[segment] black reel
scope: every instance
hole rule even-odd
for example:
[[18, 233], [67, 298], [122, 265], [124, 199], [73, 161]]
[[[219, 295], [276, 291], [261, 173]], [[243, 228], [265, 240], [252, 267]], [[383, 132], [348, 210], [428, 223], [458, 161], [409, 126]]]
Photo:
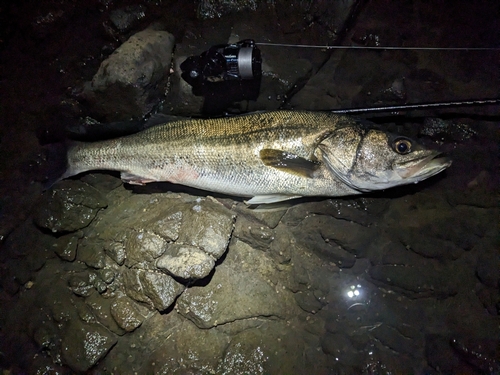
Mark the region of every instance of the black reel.
[[193, 95], [205, 97], [203, 112], [213, 114], [224, 111], [233, 103], [244, 100], [256, 100], [259, 94], [262, 74], [262, 60], [260, 51], [256, 46], [254, 40], [248, 39], [231, 44], [223, 44], [214, 46], [197, 56], [188, 57], [180, 66], [182, 72], [181, 77], [192, 86]]
[[260, 50], [256, 46], [254, 40], [248, 39], [232, 44], [214, 46], [197, 56], [188, 57], [180, 66], [182, 72], [181, 77], [194, 88], [207, 83], [212, 83], [235, 80], [251, 80], [260, 78], [262, 71], [262, 62]]

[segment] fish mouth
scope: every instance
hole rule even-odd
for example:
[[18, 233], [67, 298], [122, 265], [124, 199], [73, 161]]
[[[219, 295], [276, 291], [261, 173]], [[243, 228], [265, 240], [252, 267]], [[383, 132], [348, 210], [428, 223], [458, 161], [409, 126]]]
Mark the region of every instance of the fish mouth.
[[416, 182], [427, 178], [439, 173], [450, 166], [452, 164], [452, 160], [448, 157], [438, 152], [434, 152], [427, 157], [410, 160], [399, 166], [397, 172], [400, 177], [404, 179], [412, 179]]

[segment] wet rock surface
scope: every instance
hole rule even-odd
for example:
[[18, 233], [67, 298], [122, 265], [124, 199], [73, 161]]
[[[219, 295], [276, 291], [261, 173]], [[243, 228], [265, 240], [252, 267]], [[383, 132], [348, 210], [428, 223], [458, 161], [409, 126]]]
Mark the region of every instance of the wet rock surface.
[[[181, 82], [177, 65], [187, 56], [200, 53], [212, 45], [248, 38], [279, 43], [380, 45], [463, 46], [498, 39], [491, 17], [499, 12], [480, 10], [466, 1], [436, 8], [426, 2], [402, 3], [372, 1], [364, 7], [343, 39], [341, 27], [351, 9], [337, 9], [324, 4], [243, 1], [231, 3], [206, 0], [198, 3], [148, 2], [134, 5], [104, 2], [83, 20], [84, 5], [46, 3], [26, 10], [19, 26], [35, 39], [20, 37], [13, 29], [1, 35], [6, 74], [0, 82], [1, 108], [0, 150], [9, 157], [0, 159], [0, 369], [7, 373], [114, 373], [213, 374], [440, 373], [491, 374], [499, 373], [500, 276], [498, 228], [498, 106], [476, 108], [445, 119], [398, 118], [381, 126], [428, 142], [450, 154], [454, 164], [444, 174], [421, 183], [350, 199], [310, 198], [267, 207], [248, 207], [240, 200], [167, 184], [126, 187], [111, 173], [91, 173], [63, 181], [44, 193], [36, 179], [36, 157], [18, 151], [20, 143], [33, 151], [63, 123], [94, 113], [107, 118], [140, 117], [152, 108], [175, 115], [198, 115], [203, 101]], [[340, 51], [289, 49], [261, 46], [264, 60], [261, 94], [257, 100], [232, 103], [228, 111], [276, 109], [284, 105], [309, 110], [499, 95], [495, 53], [437, 55], [412, 51]], [[99, 103], [83, 102], [76, 86], [95, 77]], [[439, 17], [461, 6], [471, 10], [456, 15], [466, 33], [459, 33]], [[173, 57], [175, 71], [163, 103], [174, 38], [159, 30], [168, 30], [178, 41]], [[110, 89], [113, 74], [128, 73], [115, 78], [131, 90]], [[130, 47], [115, 71], [109, 61]], [[94, 28], [106, 36], [86, 37]], [[146, 27], [150, 36], [133, 39]], [[474, 22], [475, 10], [483, 16]]]
[[[92, 105], [94, 115], [110, 122], [132, 118], [141, 118], [152, 110], [160, 101], [166, 87], [168, 74], [164, 74], [170, 69], [171, 56], [174, 46], [174, 36], [166, 31], [147, 29], [133, 35], [109, 56], [102, 64], [90, 83], [85, 87], [83, 95]], [[120, 17], [115, 13], [110, 16], [115, 24]], [[127, 28], [118, 21], [118, 28]]]

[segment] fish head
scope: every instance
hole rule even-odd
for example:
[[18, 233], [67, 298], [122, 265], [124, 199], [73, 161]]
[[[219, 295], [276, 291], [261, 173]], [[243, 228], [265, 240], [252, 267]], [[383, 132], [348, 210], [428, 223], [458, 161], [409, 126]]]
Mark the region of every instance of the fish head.
[[376, 129], [352, 126], [338, 129], [320, 143], [321, 157], [328, 168], [336, 177], [355, 190], [363, 192], [386, 189], [395, 186], [419, 182], [441, 172], [451, 165], [451, 160], [435, 150], [427, 149], [415, 140], [402, 136]]

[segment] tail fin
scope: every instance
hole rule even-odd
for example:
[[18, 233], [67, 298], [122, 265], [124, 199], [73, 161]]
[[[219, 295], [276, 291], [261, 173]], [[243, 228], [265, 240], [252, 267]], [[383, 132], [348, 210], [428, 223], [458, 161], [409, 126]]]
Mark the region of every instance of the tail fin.
[[45, 145], [42, 150], [43, 158], [46, 164], [43, 173], [44, 173], [43, 180], [43, 188], [46, 190], [53, 186], [57, 182], [67, 177], [71, 176], [68, 160], [68, 150], [70, 146], [70, 142], [65, 142], [63, 143], [56, 143]]

